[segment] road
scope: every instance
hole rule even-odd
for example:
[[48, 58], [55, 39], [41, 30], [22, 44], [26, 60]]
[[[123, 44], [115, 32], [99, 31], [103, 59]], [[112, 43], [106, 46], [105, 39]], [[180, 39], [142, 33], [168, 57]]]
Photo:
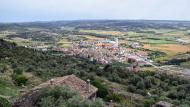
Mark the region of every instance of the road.
[[175, 66], [176, 65], [169, 65], [161, 66], [157, 66], [152, 63], [148, 61], [144, 60], [144, 62], [145, 62], [149, 65], [153, 66], [155, 68], [159, 70], [157, 71], [164, 72], [165, 72], [169, 74], [175, 74], [179, 76], [183, 77], [187, 79], [190, 79], [190, 69], [187, 69]]

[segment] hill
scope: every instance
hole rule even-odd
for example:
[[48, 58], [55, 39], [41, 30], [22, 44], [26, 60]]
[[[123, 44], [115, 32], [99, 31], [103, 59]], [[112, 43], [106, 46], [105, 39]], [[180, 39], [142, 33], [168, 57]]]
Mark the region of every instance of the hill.
[[83, 79], [91, 78], [93, 84], [99, 89], [98, 96], [104, 99], [104, 101], [109, 102], [109, 100], [113, 100], [117, 105], [136, 106], [143, 106], [147, 107], [159, 101], [163, 100], [167, 101], [176, 105], [190, 105], [188, 101], [190, 94], [189, 87], [189, 81], [183, 79], [176, 76], [169, 76], [165, 74], [159, 74], [154, 72], [146, 71], [142, 71], [138, 73], [129, 72], [125, 69], [126, 65], [115, 63], [111, 65], [107, 66], [103, 69], [100, 68], [105, 66], [101, 65], [95, 62], [90, 62], [85, 59], [82, 59], [73, 57], [65, 56], [62, 54], [55, 52], [43, 52], [18, 46], [14, 43], [7, 42], [3, 40], [0, 40], [0, 63], [1, 69], [0, 86], [0, 91], [1, 97], [7, 99], [12, 102], [21, 95], [20, 90], [25, 91], [38, 84], [48, 79], [55, 77], [62, 76], [70, 74], [74, 74]]

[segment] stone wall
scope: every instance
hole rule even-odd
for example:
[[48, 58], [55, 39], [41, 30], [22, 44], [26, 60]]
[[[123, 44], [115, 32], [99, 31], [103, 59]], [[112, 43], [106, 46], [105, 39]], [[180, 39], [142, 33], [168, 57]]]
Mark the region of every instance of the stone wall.
[[13, 107], [36, 107], [33, 105], [36, 105], [36, 103], [41, 94], [42, 90], [36, 90], [34, 91], [33, 91], [23, 96], [15, 102], [14, 103], [12, 106]]

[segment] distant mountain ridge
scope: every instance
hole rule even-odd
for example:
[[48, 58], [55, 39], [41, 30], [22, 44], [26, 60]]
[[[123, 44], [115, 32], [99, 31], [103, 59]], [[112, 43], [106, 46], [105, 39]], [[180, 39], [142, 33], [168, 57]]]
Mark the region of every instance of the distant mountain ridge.
[[52, 28], [59, 28], [63, 26], [68, 27], [75, 27], [78, 29], [82, 28], [94, 29], [102, 28], [105, 29], [108, 27], [114, 27], [119, 29], [119, 27], [124, 28], [130, 29], [145, 28], [168, 28], [172, 29], [180, 27], [186, 27], [190, 28], [190, 21], [182, 21], [158, 20], [72, 20], [74, 21], [70, 20], [72, 21], [45, 21], [33, 22], [15, 23], [0, 23], [0, 27], [1, 29], [5, 28], [14, 27], [22, 27], [20, 28], [29, 27], [35, 27], [51, 29]]

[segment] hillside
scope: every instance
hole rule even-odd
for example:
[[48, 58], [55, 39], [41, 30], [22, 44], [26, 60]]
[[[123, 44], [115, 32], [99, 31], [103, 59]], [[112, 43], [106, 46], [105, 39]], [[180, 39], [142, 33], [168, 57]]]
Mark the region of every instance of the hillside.
[[93, 65], [93, 63], [90, 63], [84, 59], [73, 58], [68, 56], [64, 56], [63, 54], [59, 54], [59, 56], [56, 55], [59, 53], [53, 52], [48, 52], [46, 53], [38, 51], [31, 49], [27, 49], [23, 47], [16, 46], [16, 44], [14, 43], [10, 43], [3, 40], [0, 40], [0, 64], [1, 68], [0, 70], [1, 74], [0, 79], [0, 93], [3, 98], [6, 98], [11, 101], [14, 101], [15, 98], [20, 96], [21, 94], [20, 92], [26, 91], [32, 87], [44, 81], [54, 77], [67, 75], [71, 74], [75, 74], [79, 76], [84, 79], [86, 79], [90, 73], [88, 73], [89, 69], [93, 70], [98, 69], [98, 67]]
[[[178, 72], [178, 69], [185, 68], [188, 70], [189, 66], [190, 36], [189, 37], [190, 26], [189, 22], [173, 21], [129, 20], [91, 20], [87, 21], [68, 21], [46, 22], [17, 23], [5, 24], [0, 24], [0, 73], [0, 96], [5, 105], [11, 104], [21, 97], [25, 93], [48, 80], [55, 78], [73, 74], [85, 81], [90, 78], [92, 85], [98, 88], [97, 96], [101, 99], [95, 103], [109, 105], [111, 100], [114, 105], [119, 107], [123, 106], [134, 107], [148, 107], [160, 101], [165, 101], [174, 104], [175, 106], [186, 107], [190, 106], [189, 100], [190, 100], [189, 81], [179, 77], [172, 71], [170, 75], [161, 73], [149, 65], [143, 65], [139, 67], [139, 72], [133, 72], [129, 69], [135, 64], [127, 61], [128, 56], [141, 56], [143, 60], [159, 67], [165, 66], [167, 68]], [[39, 98], [37, 107], [43, 107], [47, 101], [51, 103], [46, 105], [56, 104], [53, 106], [57, 106], [63, 103], [67, 105], [70, 104], [70, 100], [77, 102], [82, 99], [80, 99], [77, 93], [69, 100], [64, 102], [60, 101], [65, 94], [72, 94], [73, 92], [60, 92], [60, 89], [65, 89], [65, 87], [60, 87], [53, 89], [44, 89], [45, 94]], [[90, 54], [92, 46], [91, 44], [104, 41], [113, 42], [117, 37], [119, 48], [115, 50], [99, 47], [94, 47], [95, 51]], [[82, 107], [86, 104], [94, 105], [92, 101], [85, 100], [81, 105]], [[114, 63], [101, 63], [99, 60], [103, 59], [101, 52], [106, 60]], [[96, 54], [93, 61], [89, 61], [88, 56]], [[85, 44], [90, 44], [83, 48], [80, 47], [81, 40]], [[171, 65], [176, 65], [175, 68], [168, 68]], [[57, 93], [61, 93], [60, 96], [54, 97]], [[77, 55], [68, 55], [68, 53], [75, 53]], [[82, 50], [87, 50], [81, 54]], [[89, 55], [86, 57], [81, 57], [81, 56]], [[100, 53], [96, 51], [100, 49]], [[67, 50], [65, 52], [59, 50]]]
[[[98, 97], [103, 98], [105, 102], [109, 102], [109, 100], [113, 100], [117, 105], [124, 105], [132, 107], [137, 106], [147, 107], [157, 102], [162, 100], [167, 101], [176, 105], [181, 105], [188, 106], [190, 105], [188, 101], [190, 97], [189, 85], [189, 81], [175, 76], [169, 76], [165, 74], [159, 74], [154, 72], [146, 71], [142, 71], [137, 73], [129, 72], [124, 68], [128, 65], [117, 63], [107, 66], [103, 69], [100, 69], [105, 66], [94, 62], [89, 62], [88, 60], [66, 56], [63, 54], [55, 52], [43, 52], [18, 46], [14, 43], [7, 42], [3, 40], [0, 40], [0, 64], [1, 68], [0, 87], [0, 93], [2, 98], [6, 98], [10, 102], [12, 102], [21, 95], [21, 90], [24, 91], [42, 82], [51, 78], [56, 77], [62, 76], [70, 74], [74, 74], [81, 78], [85, 80], [89, 77], [92, 81], [92, 84], [96, 86], [99, 90]], [[113, 93], [113, 89], [115, 90]]]

